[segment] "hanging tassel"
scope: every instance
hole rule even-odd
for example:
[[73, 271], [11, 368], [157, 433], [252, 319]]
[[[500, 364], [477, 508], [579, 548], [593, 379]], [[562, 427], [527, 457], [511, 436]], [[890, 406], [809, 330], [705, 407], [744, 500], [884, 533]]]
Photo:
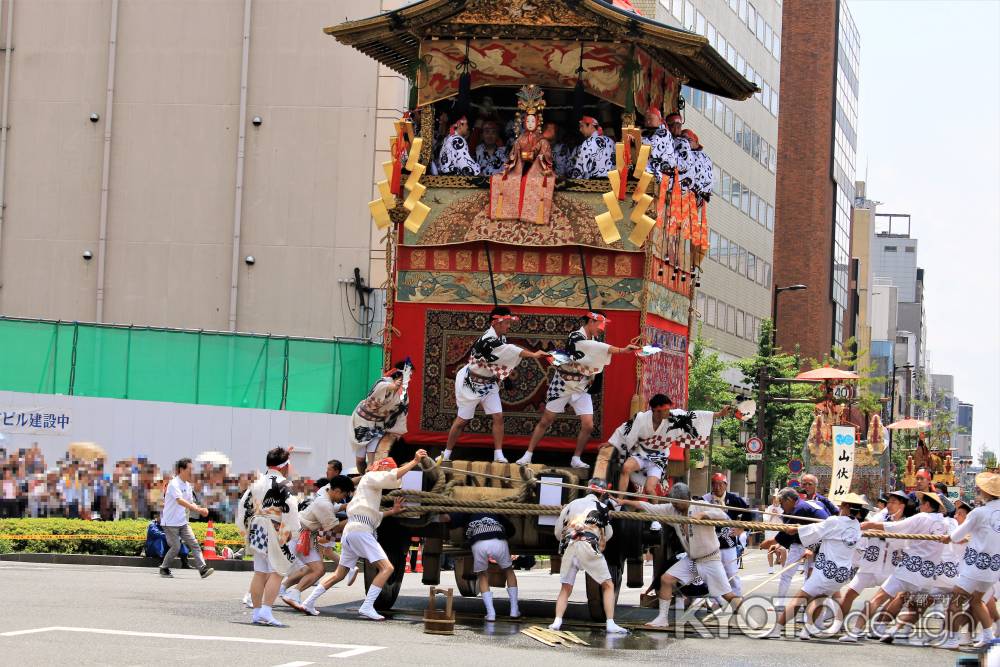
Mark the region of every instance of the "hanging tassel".
[[585, 43], [581, 42], [580, 54], [578, 68], [576, 69], [577, 79], [573, 92], [573, 121], [574, 123], [580, 120], [584, 114], [585, 93], [582, 78], [585, 71], [583, 66], [584, 50]]
[[680, 230], [683, 213], [683, 194], [680, 185], [677, 167], [674, 167], [673, 182], [671, 193], [669, 232], [674, 233]]
[[458, 95], [453, 108], [455, 118], [467, 115], [470, 107], [471, 79], [471, 61], [469, 57], [469, 40], [466, 40], [466, 51], [464, 60], [458, 65], [458, 69], [462, 71], [458, 81]]

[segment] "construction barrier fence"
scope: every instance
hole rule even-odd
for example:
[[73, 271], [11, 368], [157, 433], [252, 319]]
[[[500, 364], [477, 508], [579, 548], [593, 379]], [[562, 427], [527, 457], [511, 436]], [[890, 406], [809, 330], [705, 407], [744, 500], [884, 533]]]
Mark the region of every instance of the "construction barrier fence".
[[297, 411], [349, 414], [381, 374], [382, 348], [369, 342], [352, 339], [312, 339], [266, 335], [6, 318], [0, 318], [0, 344], [5, 353], [0, 356], [0, 390]]

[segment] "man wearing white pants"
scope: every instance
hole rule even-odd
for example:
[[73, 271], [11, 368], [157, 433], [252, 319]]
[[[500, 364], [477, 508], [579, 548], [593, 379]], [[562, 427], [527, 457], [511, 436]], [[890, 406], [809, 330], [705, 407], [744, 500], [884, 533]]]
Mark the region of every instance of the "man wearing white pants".
[[496, 621], [496, 613], [490, 588], [488, 571], [491, 558], [505, 574], [510, 606], [510, 618], [520, 617], [517, 582], [509, 549], [508, 538], [512, 536], [514, 531], [513, 525], [502, 515], [475, 513], [475, 514], [452, 515], [452, 524], [462, 528], [473, 555], [473, 571], [477, 576], [478, 588], [481, 594], [486, 612], [485, 621]]
[[[716, 529], [719, 543], [721, 560], [732, 589], [732, 593], [737, 597], [742, 597], [742, 588], [739, 573], [737, 546], [738, 538], [742, 530], [738, 528], [722, 527]], [[728, 481], [724, 473], [716, 473], [712, 475], [711, 484], [712, 491], [702, 496], [705, 502], [731, 507], [746, 508], [746, 512], [735, 510], [727, 510], [728, 517], [733, 520], [752, 521], [754, 516], [749, 510], [749, 504], [740, 495], [727, 491]]]
[[[784, 487], [778, 494], [778, 501], [783, 512], [782, 522], [788, 524], [798, 524], [807, 523], [800, 518], [823, 519], [829, 518], [829, 514], [820, 502], [802, 500], [796, 490], [790, 487]], [[804, 553], [808, 547], [803, 545], [798, 535], [778, 532], [775, 538], [763, 541], [760, 548], [788, 550], [785, 560], [786, 569], [781, 576], [777, 597], [782, 599], [786, 596], [793, 577], [799, 567], [790, 567], [801, 560]]]

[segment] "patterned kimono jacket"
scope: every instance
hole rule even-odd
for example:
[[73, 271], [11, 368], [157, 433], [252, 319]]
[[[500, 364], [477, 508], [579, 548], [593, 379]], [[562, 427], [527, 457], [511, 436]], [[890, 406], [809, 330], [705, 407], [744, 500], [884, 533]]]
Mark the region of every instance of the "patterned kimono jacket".
[[237, 512], [236, 523], [238, 529], [247, 540], [247, 552], [252, 555], [259, 554], [266, 556], [272, 568], [283, 576], [287, 574], [295, 558], [290, 541], [299, 535], [301, 528], [298, 516], [298, 502], [287, 479], [274, 469], [268, 469], [265, 474], [252, 483], [241, 499]]
[[569, 178], [582, 179], [601, 178], [606, 177], [608, 172], [614, 169], [615, 164], [614, 143], [610, 138], [596, 133], [583, 141], [577, 149], [574, 161], [569, 174]]
[[646, 171], [652, 173], [658, 184], [664, 174], [670, 177], [676, 164], [676, 157], [674, 151], [674, 141], [672, 136], [665, 126], [662, 125], [649, 136], [643, 138], [643, 143], [651, 146], [650, 155], [646, 167]]
[[476, 153], [476, 161], [480, 168], [480, 174], [489, 176], [501, 172], [504, 168], [508, 160], [507, 151], [504, 146], [497, 146], [493, 152], [489, 153], [485, 144], [481, 143], [476, 146], [475, 155]]
[[480, 165], [471, 157], [467, 141], [461, 136], [456, 133], [447, 137], [442, 146], [438, 161], [440, 175], [447, 175], [475, 176], [480, 174]]

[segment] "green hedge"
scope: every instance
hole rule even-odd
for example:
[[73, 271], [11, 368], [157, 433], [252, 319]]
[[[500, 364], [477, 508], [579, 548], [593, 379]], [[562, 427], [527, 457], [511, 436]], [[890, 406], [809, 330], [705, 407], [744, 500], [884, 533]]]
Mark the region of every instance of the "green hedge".
[[[23, 552], [138, 556], [142, 551], [149, 520], [124, 520], [108, 522], [73, 519], [1, 519], [0, 524], [0, 553]], [[234, 524], [215, 523], [215, 540], [241, 540], [240, 536]], [[95, 535], [103, 537], [81, 538], [13, 539], [8, 535]], [[191, 525], [199, 542], [203, 544], [207, 523], [197, 522]], [[105, 535], [142, 538], [138, 539], [116, 539]], [[239, 545], [226, 545], [237, 550]]]

